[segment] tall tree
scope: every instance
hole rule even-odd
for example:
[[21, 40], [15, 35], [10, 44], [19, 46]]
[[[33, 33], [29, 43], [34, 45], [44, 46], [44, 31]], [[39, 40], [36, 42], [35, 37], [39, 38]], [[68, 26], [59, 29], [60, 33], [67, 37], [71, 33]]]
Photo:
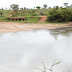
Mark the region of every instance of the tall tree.
[[23, 8], [20, 8], [20, 10], [23, 10]]
[[68, 3], [64, 3], [64, 6], [67, 7], [68, 5]]
[[28, 8], [24, 7], [24, 11], [25, 10]]
[[72, 3], [71, 6], [72, 8]]
[[46, 10], [47, 6], [45, 3], [43, 6]]
[[56, 6], [57, 11], [59, 8], [59, 6]]
[[12, 10], [17, 11], [19, 9], [19, 5], [15, 4], [11, 4], [13, 5], [10, 5], [11, 9], [14, 9]]
[[1, 9], [4, 10], [4, 8]]

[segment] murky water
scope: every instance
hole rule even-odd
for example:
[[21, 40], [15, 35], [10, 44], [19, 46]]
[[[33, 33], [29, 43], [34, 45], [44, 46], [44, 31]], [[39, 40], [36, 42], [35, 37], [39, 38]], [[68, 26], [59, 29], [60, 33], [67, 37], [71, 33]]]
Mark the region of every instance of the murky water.
[[[41, 72], [38, 70], [30, 70], [33, 69], [35, 67], [41, 68], [42, 66], [42, 61], [43, 61], [47, 68], [50, 68], [54, 61], [58, 59], [58, 60], [62, 60], [63, 61], [59, 64], [54, 66], [53, 69], [54, 72], [68, 72], [70, 69], [70, 72], [72, 71], [71, 69], [72, 63], [72, 28], [63, 28], [63, 29], [47, 30], [38, 30], [30, 31], [26, 31], [11, 33], [6, 33], [0, 34], [0, 72], [30, 72], [34, 71]], [[48, 71], [50, 70], [46, 70]]]

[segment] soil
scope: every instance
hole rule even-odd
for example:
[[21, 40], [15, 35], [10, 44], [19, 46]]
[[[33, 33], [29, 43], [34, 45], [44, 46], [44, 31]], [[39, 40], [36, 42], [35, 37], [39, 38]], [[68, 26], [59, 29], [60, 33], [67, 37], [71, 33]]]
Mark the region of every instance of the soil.
[[56, 24], [58, 25], [46, 24], [32, 24], [26, 23], [22, 23], [8, 22], [0, 22], [0, 33], [14, 32], [19, 31], [25, 31], [39, 29], [53, 29], [65, 27], [70, 27], [72, 26], [67, 26], [67, 24], [60, 25]]
[[44, 22], [45, 22], [45, 21], [47, 18], [47, 16], [41, 16], [39, 23]]

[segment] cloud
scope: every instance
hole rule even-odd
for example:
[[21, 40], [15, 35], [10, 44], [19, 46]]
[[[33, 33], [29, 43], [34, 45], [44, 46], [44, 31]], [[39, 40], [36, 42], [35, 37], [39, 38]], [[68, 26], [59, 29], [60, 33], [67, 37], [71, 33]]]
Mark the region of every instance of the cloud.
[[41, 6], [42, 8], [43, 4], [47, 4], [49, 8], [51, 5], [53, 7], [55, 5], [62, 6], [64, 2], [68, 2], [70, 6], [72, 2], [72, 0], [0, 0], [0, 8], [4, 7], [5, 9], [5, 7], [9, 8], [11, 4], [17, 4], [21, 7], [25, 7], [32, 8], [37, 6]]

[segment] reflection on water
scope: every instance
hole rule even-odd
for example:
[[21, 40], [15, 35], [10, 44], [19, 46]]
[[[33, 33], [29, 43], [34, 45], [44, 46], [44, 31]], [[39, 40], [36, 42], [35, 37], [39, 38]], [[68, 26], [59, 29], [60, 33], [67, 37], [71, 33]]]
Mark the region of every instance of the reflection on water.
[[54, 29], [49, 30], [50, 34], [53, 36], [54, 36], [55, 39], [57, 39], [59, 35], [70, 37], [70, 36], [72, 32], [72, 27], [67, 27], [69, 28], [64, 28], [56, 29], [52, 30]]
[[[30, 31], [26, 31], [11, 33], [6, 33], [0, 34], [0, 72], [30, 72], [30, 71], [32, 72], [33, 70], [30, 70], [34, 67], [42, 68], [42, 64], [41, 61], [45, 61], [44, 62], [47, 68], [50, 68], [53, 63], [53, 61], [57, 59], [61, 59], [63, 61], [60, 64], [53, 67], [53, 71], [56, 72], [63, 72], [63, 71], [65, 72], [69, 70], [70, 68], [70, 72], [72, 71], [71, 69], [72, 61], [72, 28], [63, 28], [63, 29], [47, 30], [40, 30]], [[34, 70], [36, 72], [41, 72], [38, 70]], [[49, 72], [49, 70], [47, 71]]]

